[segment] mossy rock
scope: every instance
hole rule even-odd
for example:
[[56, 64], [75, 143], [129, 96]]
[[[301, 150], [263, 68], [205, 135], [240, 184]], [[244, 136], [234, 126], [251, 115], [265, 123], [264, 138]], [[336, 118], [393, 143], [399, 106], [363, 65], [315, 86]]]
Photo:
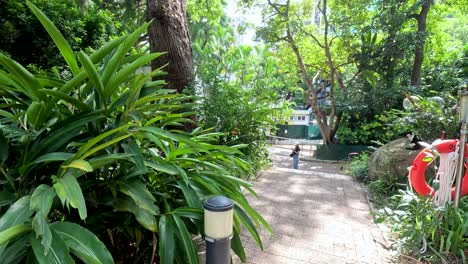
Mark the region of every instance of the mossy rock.
[[380, 179], [383, 180], [388, 180], [389, 178], [406, 180], [408, 175], [408, 169], [412, 164], [415, 157], [421, 150], [414, 150], [410, 149], [408, 138], [402, 138], [391, 142], [377, 149], [369, 158], [368, 171], [368, 175], [369, 179], [374, 180]]

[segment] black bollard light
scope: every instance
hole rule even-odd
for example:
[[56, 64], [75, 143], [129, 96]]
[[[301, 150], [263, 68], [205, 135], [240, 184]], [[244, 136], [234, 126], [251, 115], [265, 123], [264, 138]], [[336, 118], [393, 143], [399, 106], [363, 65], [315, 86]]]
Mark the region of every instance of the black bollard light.
[[214, 196], [204, 202], [204, 223], [206, 246], [206, 264], [230, 264], [230, 256], [231, 240], [233, 232], [233, 209], [234, 205], [233, 201], [226, 197], [222, 196]]

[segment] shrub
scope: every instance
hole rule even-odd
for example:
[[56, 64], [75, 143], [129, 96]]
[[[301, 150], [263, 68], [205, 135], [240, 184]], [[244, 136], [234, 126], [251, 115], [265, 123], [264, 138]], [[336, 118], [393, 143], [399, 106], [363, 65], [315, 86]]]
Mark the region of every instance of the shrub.
[[388, 110], [379, 115], [376, 115], [371, 122], [360, 124], [358, 128], [352, 127], [357, 121], [353, 123], [348, 120], [348, 125], [341, 127], [336, 134], [342, 144], [352, 144], [383, 145], [399, 137], [403, 137], [408, 131], [412, 131], [423, 140], [430, 142], [441, 137], [441, 132], [445, 131], [448, 138], [454, 138], [458, 132], [458, 116], [453, 106], [457, 104], [454, 97], [447, 94], [441, 94], [444, 98], [438, 97], [425, 98], [418, 96], [411, 96], [412, 102], [406, 98], [403, 103], [407, 106], [405, 110], [395, 109]]
[[380, 210], [376, 214], [376, 222], [381, 222], [386, 220], [390, 225], [392, 230], [397, 236], [394, 245], [401, 254], [407, 254], [431, 262], [437, 262], [444, 261], [450, 263], [455, 263], [456, 259], [460, 259], [464, 263], [466, 263], [466, 253], [465, 251], [468, 246], [468, 197], [463, 197], [460, 202], [460, 207], [456, 208], [451, 204], [441, 207], [435, 206], [429, 197], [422, 197], [410, 191], [402, 191], [393, 197], [394, 201], [397, 206], [393, 209], [386, 207]]
[[352, 176], [357, 178], [359, 181], [366, 182], [368, 181], [368, 164], [369, 156], [366, 152], [354, 158], [350, 163], [347, 169], [347, 173]]
[[190, 121], [187, 117], [193, 114], [189, 104], [184, 104], [190, 97], [176, 94], [161, 87], [162, 81], [151, 81], [152, 77], [162, 74], [160, 68], [148, 74], [135, 71], [160, 55], [132, 51], [137, 40], [146, 30], [148, 23], [127, 36], [111, 41], [90, 55], [80, 52], [77, 60], [63, 36], [39, 9], [28, 3], [31, 9], [47, 30], [63, 55], [73, 76], [70, 80], [51, 78], [33, 74], [12, 59], [0, 53], [0, 174], [5, 180], [0, 182], [0, 258], [3, 263], [17, 263], [25, 260], [43, 263], [71, 263], [75, 258], [87, 263], [153, 263], [158, 257], [161, 263], [198, 263], [198, 256], [191, 236], [203, 233], [203, 218], [202, 201], [213, 195], [223, 194], [235, 201], [232, 249], [244, 262], [246, 257], [239, 236], [242, 224], [251, 233], [255, 241], [262, 247], [257, 228], [263, 225], [272, 231], [263, 218], [250, 206], [243, 193], [244, 189], [254, 194], [249, 183], [238, 177], [250, 172], [249, 164], [244, 161], [239, 150], [243, 145], [228, 147], [214, 144], [220, 135], [197, 129], [188, 134], [176, 127]]

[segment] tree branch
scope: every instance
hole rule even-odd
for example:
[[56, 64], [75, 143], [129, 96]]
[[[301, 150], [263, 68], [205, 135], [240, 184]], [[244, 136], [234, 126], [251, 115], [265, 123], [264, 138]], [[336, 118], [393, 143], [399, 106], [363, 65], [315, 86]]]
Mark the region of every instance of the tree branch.
[[268, 0], [268, 3], [277, 13], [278, 14], [282, 16], [286, 16], [287, 15], [286, 12], [282, 12], [278, 7], [279, 6], [285, 6], [287, 5], [283, 5], [276, 3], [272, 3], [271, 0]]
[[306, 35], [312, 38], [317, 44], [320, 48], [324, 49], [324, 45], [320, 42], [316, 36], [311, 33], [306, 31], [301, 27], [300, 28], [301, 32]]
[[420, 18], [419, 14], [413, 13], [411, 14], [410, 15], [409, 13], [408, 18], [412, 19], [411, 18], [418, 20], [419, 20], [419, 16]]

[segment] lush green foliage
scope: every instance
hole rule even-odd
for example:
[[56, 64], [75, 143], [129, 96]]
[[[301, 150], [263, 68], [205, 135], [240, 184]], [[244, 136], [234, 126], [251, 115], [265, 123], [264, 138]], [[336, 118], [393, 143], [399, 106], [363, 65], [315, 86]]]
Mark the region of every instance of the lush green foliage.
[[[425, 1], [378, 0], [372, 1], [354, 1], [350, 3], [343, 1], [323, 1], [314, 0], [292, 1], [271, 1], [266, 5], [260, 1], [243, 0], [249, 7], [256, 3], [263, 9], [264, 24], [258, 31], [258, 35], [264, 40], [272, 43], [277, 51], [282, 65], [289, 70], [293, 69], [290, 78], [303, 82], [304, 73], [297, 57], [288, 43], [295, 42], [305, 67], [305, 73], [313, 77], [318, 71], [324, 79], [331, 80], [330, 73], [338, 73], [341, 78], [336, 78], [335, 85], [346, 89], [336, 89], [328, 95], [331, 105], [322, 105], [322, 109], [333, 120], [333, 101], [336, 102], [336, 115], [339, 121], [338, 138], [344, 143], [358, 144], [385, 143], [395, 137], [395, 133], [390, 133], [384, 128], [390, 125], [379, 117], [392, 109], [402, 110], [401, 102], [407, 94], [427, 97], [440, 96], [441, 93], [456, 96], [458, 88], [466, 82], [465, 66], [466, 62], [466, 37], [459, 33], [466, 28], [467, 20], [466, 9], [452, 2], [437, 2], [432, 5], [427, 20], [427, 31], [424, 35], [426, 43], [425, 48], [423, 70], [421, 83], [415, 87], [410, 85], [411, 75], [416, 49], [423, 36], [417, 30], [416, 15]], [[330, 68], [330, 57], [335, 66]], [[326, 27], [329, 24], [328, 40]], [[327, 13], [323, 12], [325, 2]]]
[[347, 173], [352, 176], [365, 183], [368, 179], [368, 166], [369, 154], [365, 153], [363, 153], [355, 158], [351, 161], [347, 168]]
[[163, 263], [198, 263], [198, 257], [192, 236], [203, 233], [202, 201], [211, 195], [224, 194], [235, 202], [232, 248], [242, 260], [246, 258], [239, 234], [243, 224], [257, 243], [262, 246], [257, 230], [261, 225], [272, 231], [263, 218], [250, 206], [243, 193], [244, 189], [254, 194], [249, 183], [239, 178], [250, 172], [249, 164], [242, 159], [241, 145], [229, 147], [216, 144], [221, 134], [196, 129], [189, 134], [176, 129], [188, 120], [193, 106], [187, 102], [191, 97], [176, 94], [161, 87], [162, 81], [151, 81], [151, 77], [162, 75], [161, 68], [147, 74], [136, 70], [160, 55], [131, 51], [149, 24], [143, 25], [130, 35], [113, 40], [91, 54], [81, 52], [76, 56], [67, 42], [57, 29], [36, 6], [27, 4], [50, 34], [67, 64], [72, 77], [68, 79], [47, 77], [31, 73], [21, 65], [4, 54], [0, 54], [0, 173], [3, 179], [0, 183], [0, 259], [5, 263], [71, 263], [78, 259], [86, 263], [153, 263], [154, 258]]
[[[59, 67], [58, 73], [63, 73], [65, 62], [49, 37], [46, 31], [32, 13], [26, 6], [26, 0], [0, 0], [0, 33], [2, 37], [0, 40], [0, 50], [10, 55], [9, 56], [23, 65], [33, 64], [41, 69], [48, 70], [53, 67]], [[77, 1], [71, 0], [55, 0], [45, 1], [35, 0], [31, 2], [37, 5], [57, 26], [61, 32], [63, 32], [71, 47], [75, 51], [88, 48], [97, 48], [118, 33], [118, 26], [113, 18], [113, 14], [97, 5], [90, 5], [85, 13], [81, 11]]]
[[397, 235], [397, 239], [394, 244], [399, 251], [404, 254], [415, 255], [418, 259], [422, 259], [439, 264], [441, 260], [450, 263], [455, 263], [455, 258], [461, 259], [463, 263], [466, 263], [466, 248], [468, 248], [468, 200], [466, 196], [460, 200], [460, 207], [456, 208], [450, 204], [443, 207], [435, 206], [430, 198], [426, 197], [422, 197], [410, 191], [400, 191], [400, 194], [393, 197], [397, 206], [393, 209], [387, 207], [378, 211], [376, 215], [376, 222], [388, 221], [392, 229]]
[[410, 130], [421, 138], [421, 139], [430, 143], [436, 139], [441, 137], [442, 132], [446, 132], [447, 138], [456, 138], [458, 131], [458, 125], [459, 119], [456, 113], [456, 101], [454, 97], [447, 95], [443, 97], [436, 97], [426, 98], [415, 96], [410, 97], [404, 100], [405, 110], [391, 109], [377, 116], [373, 122], [362, 125], [360, 130], [352, 130], [348, 127], [344, 128], [338, 133], [338, 137], [341, 142], [349, 144], [368, 144], [381, 145], [387, 142], [403, 136]]
[[[401, 103], [407, 94], [425, 97], [442, 96], [446, 101], [444, 115], [455, 116], [449, 109], [454, 105], [452, 96], [456, 96], [458, 89], [466, 83], [465, 62], [466, 64], [466, 36], [462, 36], [458, 31], [464, 29], [468, 17], [465, 10], [447, 2], [439, 2], [434, 5], [429, 13], [426, 40], [425, 58], [423, 68], [423, 77], [420, 86], [414, 87], [409, 85], [411, 68], [414, 58], [414, 48], [419, 36], [415, 33], [416, 22], [411, 15], [417, 12], [422, 1], [405, 1], [374, 1], [369, 15], [375, 19], [363, 20], [361, 32], [357, 37], [361, 39], [353, 42], [352, 56], [360, 73], [349, 83], [347, 91], [341, 91], [338, 95], [339, 109], [344, 111], [341, 130], [338, 137], [349, 143], [363, 143], [376, 141], [384, 143], [400, 135], [401, 131], [393, 133], [387, 127], [398, 129], [396, 124], [392, 124], [393, 116], [405, 116]], [[451, 127], [447, 127], [449, 120], [445, 120], [439, 125], [435, 125], [433, 131], [421, 131], [427, 141], [439, 137], [442, 130], [450, 131]], [[408, 123], [401, 123], [402, 128], [420, 129], [423, 115], [423, 112], [406, 115]], [[432, 118], [438, 116], [431, 107], [423, 107], [432, 121], [438, 121]], [[392, 109], [400, 110], [395, 113]], [[419, 120], [410, 120], [414, 117]]]
[[268, 155], [266, 148], [266, 132], [285, 119], [288, 104], [284, 102], [286, 80], [281, 74], [281, 69], [272, 53], [264, 47], [253, 47], [245, 45], [236, 45], [232, 28], [224, 21], [222, 25], [214, 23], [201, 22], [192, 26], [194, 34], [194, 54], [196, 79], [195, 92], [200, 98], [201, 104], [197, 112], [202, 126], [209, 128], [213, 127], [216, 132], [221, 132], [225, 134], [219, 143], [228, 145], [245, 144], [249, 146], [243, 150], [254, 166], [254, 172], [258, 171], [265, 163]]

